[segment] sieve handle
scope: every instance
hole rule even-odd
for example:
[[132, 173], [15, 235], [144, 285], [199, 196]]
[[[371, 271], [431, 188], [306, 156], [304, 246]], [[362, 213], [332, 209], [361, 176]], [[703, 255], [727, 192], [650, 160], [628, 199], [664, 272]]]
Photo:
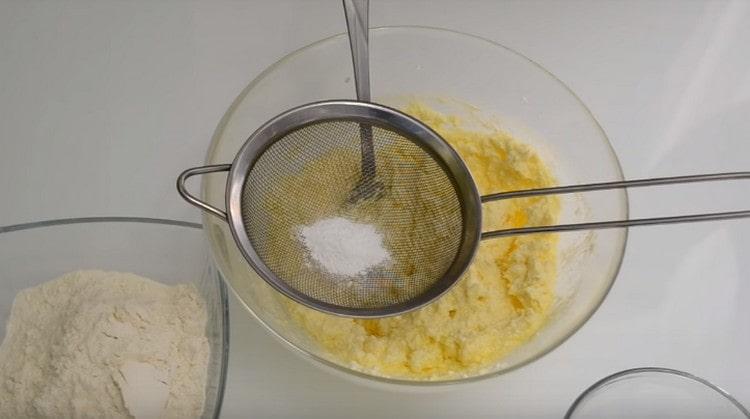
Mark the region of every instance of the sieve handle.
[[[716, 181], [750, 179], [750, 172], [732, 172], [724, 173], [681, 176], [586, 184], [514, 191], [486, 195], [481, 197], [481, 202], [489, 202], [498, 200], [537, 196], [562, 194], [591, 191], [662, 185]], [[516, 228], [484, 232], [480, 235], [482, 239], [503, 237], [526, 234], [616, 228], [647, 225], [667, 224], [734, 219], [750, 217], [750, 210], [675, 216], [582, 223]]]
[[189, 203], [211, 214], [220, 218], [225, 221], [228, 221], [227, 213], [202, 201], [188, 192], [185, 184], [188, 178], [198, 175], [219, 172], [228, 172], [231, 168], [231, 164], [221, 164], [217, 165], [210, 165], [191, 168], [184, 171], [178, 176], [176, 184], [179, 194]]

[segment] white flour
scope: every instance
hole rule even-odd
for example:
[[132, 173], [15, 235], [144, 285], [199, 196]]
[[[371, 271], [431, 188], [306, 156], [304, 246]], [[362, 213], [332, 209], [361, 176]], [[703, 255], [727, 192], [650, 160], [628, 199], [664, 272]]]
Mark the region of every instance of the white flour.
[[207, 315], [205, 303], [192, 285], [167, 286], [133, 274], [97, 271], [78, 271], [21, 292], [15, 298], [5, 339], [0, 347], [0, 418], [196, 418], [202, 414], [209, 350], [205, 330]]
[[342, 217], [335, 217], [317, 221], [311, 225], [300, 228], [300, 238], [313, 260], [324, 269], [330, 273], [339, 275], [352, 276], [362, 275], [368, 270], [390, 259], [389, 252], [384, 248], [382, 235], [371, 225], [354, 222]]

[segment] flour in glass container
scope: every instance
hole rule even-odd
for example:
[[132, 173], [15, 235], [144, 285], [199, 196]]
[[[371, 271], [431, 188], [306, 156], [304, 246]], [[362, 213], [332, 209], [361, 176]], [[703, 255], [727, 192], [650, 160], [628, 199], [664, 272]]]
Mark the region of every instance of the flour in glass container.
[[349, 277], [363, 275], [369, 270], [388, 261], [390, 256], [383, 243], [382, 234], [372, 225], [354, 222], [344, 217], [334, 217], [320, 220], [310, 225], [302, 226], [299, 230], [299, 237], [302, 243], [315, 263], [329, 273]]
[[209, 342], [205, 334], [208, 307], [198, 291], [191, 283], [169, 286], [133, 274], [90, 270], [72, 272], [54, 280], [23, 290], [15, 297], [5, 338], [0, 346], [0, 418], [101, 418], [146, 419], [199, 418], [203, 412], [209, 357]]

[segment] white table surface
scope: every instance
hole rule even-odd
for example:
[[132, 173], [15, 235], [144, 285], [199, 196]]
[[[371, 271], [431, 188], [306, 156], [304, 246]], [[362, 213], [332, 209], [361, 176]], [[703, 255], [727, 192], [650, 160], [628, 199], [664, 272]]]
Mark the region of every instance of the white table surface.
[[[99, 215], [127, 215], [199, 220], [198, 211], [181, 201], [173, 188], [179, 170], [202, 162], [211, 133], [229, 104], [247, 83], [278, 58], [317, 39], [346, 30], [339, 0], [309, 1], [187, 1], [1, 1], [0, 10], [0, 225], [52, 218]], [[579, 392], [604, 375], [633, 366], [658, 365], [687, 370], [713, 380], [750, 406], [750, 221], [631, 230], [625, 261], [612, 292], [596, 315], [570, 340], [536, 363], [501, 377], [436, 394], [398, 394], [358, 386], [321, 371], [282, 348], [233, 302], [230, 370], [223, 417], [559, 417]], [[750, 1], [597, 1], [575, 2], [551, 1], [374, 1], [371, 8], [371, 25], [413, 24], [443, 27], [473, 33], [498, 41], [533, 58], [568, 84], [589, 106], [610, 137], [628, 178], [749, 169], [750, 157]], [[750, 207], [748, 183], [638, 192], [631, 193], [632, 216], [664, 214], [679, 208], [689, 211]]]

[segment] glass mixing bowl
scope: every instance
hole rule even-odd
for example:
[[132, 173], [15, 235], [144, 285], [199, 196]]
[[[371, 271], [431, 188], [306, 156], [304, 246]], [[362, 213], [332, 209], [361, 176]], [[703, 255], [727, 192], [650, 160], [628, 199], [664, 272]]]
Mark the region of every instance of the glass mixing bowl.
[[[415, 98], [425, 101], [448, 113], [489, 120], [522, 141], [533, 145], [563, 184], [622, 180], [620, 166], [604, 132], [586, 107], [562, 82], [528, 58], [496, 43], [470, 35], [439, 29], [419, 27], [383, 27], [370, 31], [372, 96], [374, 101], [398, 107]], [[554, 309], [546, 325], [530, 340], [483, 373], [475, 376], [426, 382], [384, 378], [355, 371], [327, 355], [297, 327], [280, 306], [271, 289], [248, 265], [239, 252], [225, 222], [208, 214], [203, 221], [216, 263], [245, 307], [273, 334], [308, 359], [351, 377], [362, 377], [368, 382], [430, 385], [461, 382], [500, 374], [535, 360], [560, 344], [584, 324], [604, 299], [616, 276], [623, 256], [627, 233], [624, 229], [593, 232], [566, 233], [560, 236], [560, 260]], [[278, 113], [305, 103], [327, 99], [351, 99], [355, 97], [350, 51], [346, 34], [341, 34], [317, 42], [284, 57], [252, 81], [231, 106], [218, 126], [207, 155], [207, 164], [229, 163], [252, 132]], [[562, 222], [584, 222], [596, 220], [628, 218], [627, 194], [623, 191], [611, 191], [581, 196], [562, 196]], [[204, 177], [202, 193], [207, 203], [224, 208], [226, 177], [214, 174]]]
[[704, 418], [745, 419], [750, 418], [750, 412], [726, 391], [704, 379], [683, 371], [659, 367], [641, 367], [618, 372], [602, 379], [585, 390], [573, 403], [565, 416], [566, 419], [603, 418], [657, 418], [661, 419], [676, 418]]
[[93, 218], [53, 220], [5, 227], [0, 227], [0, 311], [0, 341], [4, 339], [6, 326], [14, 298], [21, 289], [35, 286], [69, 272], [82, 269], [97, 269], [130, 272], [167, 284], [193, 283], [207, 302], [208, 320], [206, 332], [210, 347], [205, 404], [202, 419], [219, 418], [226, 379], [229, 343], [228, 302], [226, 288], [206, 251], [205, 238], [198, 224], [167, 220], [118, 217], [97, 217]]

